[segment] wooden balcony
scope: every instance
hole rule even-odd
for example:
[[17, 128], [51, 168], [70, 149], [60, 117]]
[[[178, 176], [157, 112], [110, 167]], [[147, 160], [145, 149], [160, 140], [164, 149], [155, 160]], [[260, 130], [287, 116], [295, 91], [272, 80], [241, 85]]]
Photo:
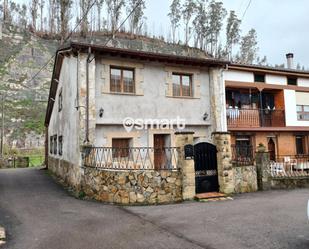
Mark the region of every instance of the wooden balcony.
[[231, 108], [227, 108], [226, 112], [227, 114], [227, 122], [228, 128], [249, 128], [270, 127], [285, 127], [285, 111], [283, 110], [256, 109], [243, 109]]

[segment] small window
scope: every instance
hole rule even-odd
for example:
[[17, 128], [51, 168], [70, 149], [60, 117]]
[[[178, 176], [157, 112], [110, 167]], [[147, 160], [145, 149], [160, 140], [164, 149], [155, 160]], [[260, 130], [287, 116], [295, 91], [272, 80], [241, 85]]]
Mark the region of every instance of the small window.
[[290, 85], [297, 85], [297, 78], [295, 77], [287, 77], [287, 84]]
[[58, 151], [58, 153], [61, 157], [63, 153], [63, 136], [59, 136], [58, 139], [58, 148], [59, 146]]
[[112, 139], [112, 150], [113, 158], [124, 158], [129, 157], [130, 139], [123, 139], [115, 138], [117, 139]]
[[63, 106], [62, 91], [60, 91], [58, 98], [58, 111], [60, 112], [61, 111]]
[[135, 91], [134, 74], [134, 70], [132, 69], [128, 69], [111, 67], [110, 74], [110, 90], [111, 92], [120, 93], [134, 93]]
[[54, 147], [53, 143], [54, 139], [53, 141], [53, 136], [50, 136], [50, 143], [49, 148], [50, 146], [49, 150], [50, 154], [53, 154], [53, 145]]
[[173, 96], [190, 97], [192, 97], [192, 75], [179, 74], [173, 73]]
[[260, 82], [265, 83], [265, 74], [254, 74], [254, 82]]
[[57, 135], [54, 135], [53, 138], [53, 154], [57, 155]]
[[296, 136], [296, 151], [297, 155], [303, 155], [305, 150], [304, 145], [305, 145], [304, 140], [304, 136], [298, 135], [300, 136]]
[[296, 110], [297, 108], [297, 116], [298, 120], [309, 120], [309, 105], [297, 105]]

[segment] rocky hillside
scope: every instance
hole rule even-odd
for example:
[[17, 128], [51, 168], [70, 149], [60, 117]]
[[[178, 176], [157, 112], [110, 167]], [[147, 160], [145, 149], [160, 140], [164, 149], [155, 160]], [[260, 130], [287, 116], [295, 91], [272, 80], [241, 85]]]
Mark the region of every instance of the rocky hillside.
[[28, 31], [22, 30], [12, 26], [6, 26], [2, 28], [2, 33], [0, 37], [0, 90], [4, 95], [5, 141], [6, 146], [11, 147], [35, 147], [43, 144], [44, 119], [51, 75], [53, 67], [53, 60], [50, 61], [49, 65], [34, 78], [33, 78], [44, 64], [53, 56], [58, 45], [56, 41], [41, 38], [36, 36]]

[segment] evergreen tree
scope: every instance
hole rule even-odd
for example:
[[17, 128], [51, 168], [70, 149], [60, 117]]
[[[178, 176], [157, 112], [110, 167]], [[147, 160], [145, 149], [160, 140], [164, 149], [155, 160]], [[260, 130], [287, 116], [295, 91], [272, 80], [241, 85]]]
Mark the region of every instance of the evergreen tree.
[[182, 10], [183, 22], [184, 20], [185, 28], [184, 27], [185, 35], [185, 45], [188, 45], [190, 39], [191, 31], [190, 23], [195, 11], [196, 7], [196, 2], [193, 0], [186, 0], [184, 3]]
[[251, 29], [248, 33], [248, 34], [242, 37], [241, 42], [239, 59], [238, 59], [241, 63], [252, 64], [255, 60], [257, 56], [258, 47], [257, 46], [257, 35], [255, 29]]
[[[133, 12], [131, 15], [129, 19], [129, 29], [131, 34], [140, 34], [143, 26], [144, 20], [146, 19], [144, 16], [144, 11], [146, 7], [145, 2], [145, 0], [139, 1], [141, 0], [130, 0], [129, 3], [129, 5], [127, 9], [127, 13], [128, 15], [133, 11]], [[134, 8], [135, 8], [134, 12], [133, 10]]]

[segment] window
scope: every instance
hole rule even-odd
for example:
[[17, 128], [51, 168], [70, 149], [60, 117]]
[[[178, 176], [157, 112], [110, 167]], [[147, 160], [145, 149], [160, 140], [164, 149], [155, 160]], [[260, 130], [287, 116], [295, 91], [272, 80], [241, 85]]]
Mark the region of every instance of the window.
[[309, 120], [309, 105], [297, 105], [297, 116], [298, 120]]
[[296, 151], [297, 155], [301, 155], [304, 154], [305, 149], [304, 146], [305, 142], [304, 144], [304, 136], [300, 135], [296, 136]]
[[60, 112], [62, 110], [63, 104], [62, 94], [62, 90], [61, 90], [58, 97], [58, 111]]
[[134, 70], [132, 69], [127, 69], [111, 67], [110, 74], [110, 90], [111, 92], [120, 93], [134, 93], [135, 91], [134, 74]]
[[50, 146], [49, 150], [50, 154], [53, 154], [53, 136], [50, 136], [50, 145], [48, 146]]
[[53, 138], [53, 154], [57, 155], [57, 135], [54, 135]]
[[287, 77], [287, 84], [290, 85], [297, 85], [297, 78], [293, 77]]
[[254, 82], [263, 82], [264, 84], [265, 80], [265, 74], [254, 74]]
[[63, 136], [59, 136], [58, 139], [58, 147], [59, 145], [58, 151], [58, 153], [61, 157], [63, 153]]
[[173, 96], [192, 97], [192, 75], [179, 74], [173, 73]]
[[253, 156], [252, 151], [251, 137], [249, 136], [237, 136], [236, 139], [236, 144], [235, 149], [236, 155], [234, 155], [235, 159], [238, 159], [243, 161], [247, 160], [252, 159]]
[[114, 158], [120, 157], [122, 158], [129, 157], [130, 139], [120, 139], [116, 138], [118, 139], [112, 139], [112, 153]]

